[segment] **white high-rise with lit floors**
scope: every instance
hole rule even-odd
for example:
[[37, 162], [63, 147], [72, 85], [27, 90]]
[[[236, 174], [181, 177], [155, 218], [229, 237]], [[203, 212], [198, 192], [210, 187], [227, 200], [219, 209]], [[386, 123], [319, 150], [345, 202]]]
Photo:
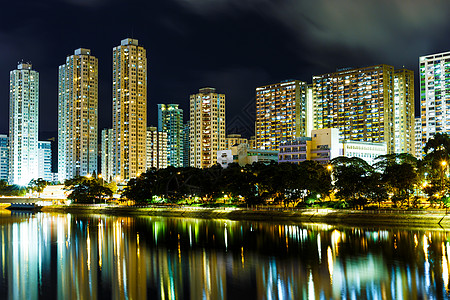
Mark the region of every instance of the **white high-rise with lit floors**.
[[422, 147], [426, 144], [427, 140], [434, 136], [437, 133], [450, 133], [450, 52], [434, 54], [419, 57], [420, 87], [420, 94], [422, 129]]
[[9, 183], [25, 186], [33, 179], [38, 178], [38, 131], [39, 93], [39, 73], [32, 69], [32, 65], [27, 63], [19, 63], [17, 69], [10, 72], [10, 100], [9, 135]]
[[75, 50], [74, 54], [67, 57], [65, 63], [59, 67], [58, 122], [58, 171], [59, 181], [63, 182], [65, 179], [69, 179], [79, 176], [84, 176], [92, 174], [97, 171], [98, 141], [98, 59], [92, 55], [89, 49], [80, 48]]
[[112, 118], [113, 140], [113, 169], [114, 177], [119, 181], [126, 181], [137, 176], [146, 171], [147, 162], [146, 157], [147, 113], [147, 66], [146, 49], [139, 45], [138, 40], [128, 38], [121, 41], [121, 45], [113, 48], [113, 114]]

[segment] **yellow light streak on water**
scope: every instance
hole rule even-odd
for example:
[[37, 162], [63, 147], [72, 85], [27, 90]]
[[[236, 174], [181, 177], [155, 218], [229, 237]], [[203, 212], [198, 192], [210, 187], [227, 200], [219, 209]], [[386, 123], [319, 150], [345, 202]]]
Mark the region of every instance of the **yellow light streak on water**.
[[333, 282], [333, 258], [332, 251], [330, 246], [328, 246], [327, 250], [327, 254], [328, 266], [330, 277], [330, 284], [334, 283]]
[[443, 241], [442, 244], [442, 275], [445, 289], [448, 291], [449, 276], [448, 263], [445, 249], [445, 245]]

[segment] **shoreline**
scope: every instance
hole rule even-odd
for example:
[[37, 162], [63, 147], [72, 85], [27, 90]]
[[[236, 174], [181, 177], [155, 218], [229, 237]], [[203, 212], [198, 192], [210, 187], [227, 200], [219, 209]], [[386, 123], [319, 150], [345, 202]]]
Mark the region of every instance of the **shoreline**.
[[443, 211], [398, 211], [394, 210], [378, 211], [337, 210], [331, 209], [307, 209], [299, 210], [279, 209], [275, 210], [243, 208], [218, 208], [178, 207], [174, 208], [158, 207], [127, 207], [107, 206], [85, 205], [76, 205], [62, 206], [62, 205], [43, 206], [40, 212], [49, 213], [97, 214], [121, 216], [145, 216], [187, 218], [212, 219], [223, 219], [237, 221], [262, 221], [277, 222], [300, 223], [324, 223], [332, 225], [363, 226], [409, 227], [450, 229], [450, 215]]

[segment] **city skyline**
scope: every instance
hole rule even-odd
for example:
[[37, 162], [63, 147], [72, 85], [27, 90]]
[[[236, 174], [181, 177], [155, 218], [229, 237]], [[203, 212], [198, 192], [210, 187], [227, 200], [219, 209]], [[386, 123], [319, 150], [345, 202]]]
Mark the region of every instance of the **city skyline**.
[[[312, 76], [332, 72], [341, 67], [361, 67], [379, 64], [390, 64], [397, 68], [405, 67], [415, 71], [416, 107], [418, 103], [418, 57], [450, 50], [450, 43], [441, 39], [450, 29], [444, 15], [449, 9], [449, 3], [438, 1], [433, 6], [417, 2], [406, 5], [397, 1], [376, 4], [362, 3], [330, 3], [324, 0], [313, 3], [280, 3], [276, 5], [267, 1], [239, 2], [232, 0], [218, 2], [214, 7], [203, 1], [188, 1], [170, 0], [163, 3], [148, 3], [144, 2], [122, 3], [112, 0], [81, 1], [65, 0], [56, 2], [47, 0], [7, 3], [4, 11], [12, 12], [1, 19], [0, 32], [2, 56], [0, 60], [0, 95], [7, 99], [7, 74], [19, 60], [31, 61], [41, 75], [41, 105], [47, 109], [41, 115], [41, 132], [57, 131], [57, 67], [67, 54], [80, 47], [90, 48], [99, 59], [99, 105], [104, 112], [99, 119], [99, 128], [111, 128], [112, 68], [112, 49], [117, 41], [127, 37], [136, 37], [149, 52], [149, 75], [148, 116], [149, 124], [156, 124], [158, 103], [179, 103], [183, 111], [189, 109], [188, 96], [203, 86], [213, 86], [228, 95], [227, 109], [229, 133], [237, 129], [249, 130], [252, 125], [249, 115], [254, 116], [255, 87], [279, 82], [290, 78], [310, 82]], [[196, 45], [207, 36], [221, 44], [213, 53]], [[7, 133], [6, 116], [0, 114], [0, 132]], [[70, 22], [65, 22], [66, 18], [78, 15], [85, 16]], [[20, 12], [21, 22], [14, 22]], [[377, 11], [384, 13], [375, 17]], [[83, 22], [86, 17], [91, 22]]]

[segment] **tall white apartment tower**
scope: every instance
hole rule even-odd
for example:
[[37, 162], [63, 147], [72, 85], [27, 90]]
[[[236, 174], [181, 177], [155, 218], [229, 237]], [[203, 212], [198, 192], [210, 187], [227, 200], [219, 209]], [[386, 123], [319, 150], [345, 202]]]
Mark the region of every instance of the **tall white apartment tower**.
[[146, 49], [140, 45], [136, 39], [127, 38], [121, 41], [121, 45], [113, 48], [113, 87], [112, 94], [113, 100], [112, 131], [113, 168], [114, 177], [118, 180], [122, 181], [137, 177], [140, 174], [146, 171], [146, 151], [147, 117], [147, 66]]
[[38, 123], [39, 101], [39, 73], [32, 69], [32, 65], [24, 62], [18, 64], [17, 69], [10, 72], [10, 104], [9, 127], [9, 184], [27, 185], [31, 180], [38, 178]]
[[226, 136], [225, 135], [225, 95], [216, 93], [216, 88], [200, 88], [199, 93], [190, 95], [190, 166], [198, 168], [207, 168], [217, 163], [217, 151], [225, 149]]
[[420, 86], [421, 120], [422, 126], [422, 147], [425, 145], [429, 138], [433, 137], [436, 133], [450, 133], [450, 52], [434, 54], [419, 57]]
[[98, 59], [91, 55], [91, 50], [81, 48], [74, 51], [74, 54], [67, 57], [65, 63], [59, 67], [58, 121], [58, 178], [62, 183], [65, 179], [69, 179], [79, 176], [85, 176], [97, 172], [98, 140]]

